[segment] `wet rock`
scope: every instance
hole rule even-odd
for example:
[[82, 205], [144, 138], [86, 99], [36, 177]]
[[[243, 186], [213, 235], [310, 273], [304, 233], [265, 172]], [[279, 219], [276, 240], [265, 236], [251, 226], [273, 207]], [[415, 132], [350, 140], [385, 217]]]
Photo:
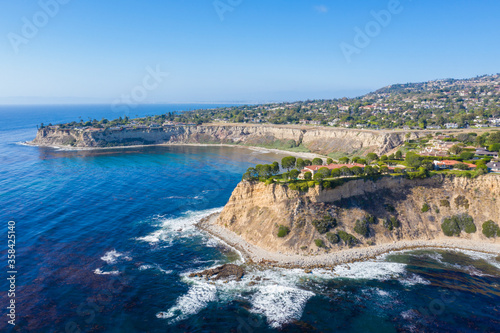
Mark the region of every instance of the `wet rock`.
[[204, 279], [218, 280], [222, 279], [226, 280], [231, 279], [235, 279], [239, 282], [244, 274], [243, 268], [237, 265], [231, 264], [226, 264], [212, 269], [209, 269], [199, 273], [190, 274], [194, 277], [200, 277], [204, 276], [206, 278]]

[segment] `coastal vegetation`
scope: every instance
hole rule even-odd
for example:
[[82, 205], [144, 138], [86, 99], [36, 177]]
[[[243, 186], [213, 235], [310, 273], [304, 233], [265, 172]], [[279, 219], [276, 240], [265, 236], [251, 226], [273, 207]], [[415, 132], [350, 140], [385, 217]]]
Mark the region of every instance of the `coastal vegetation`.
[[485, 221], [482, 226], [482, 231], [485, 236], [489, 238], [500, 237], [500, 227], [494, 221], [491, 220]]
[[285, 237], [289, 234], [290, 230], [288, 227], [281, 225], [278, 230], [277, 236], [281, 238]]
[[467, 233], [475, 233], [477, 229], [475, 225], [472, 217], [467, 214], [461, 214], [446, 218], [445, 218], [441, 226], [443, 233], [447, 236], [460, 236], [461, 232], [463, 231]]
[[329, 215], [324, 215], [322, 219], [312, 221], [312, 224], [320, 234], [323, 234], [327, 233], [330, 229], [334, 228], [337, 224], [336, 220], [331, 216]]

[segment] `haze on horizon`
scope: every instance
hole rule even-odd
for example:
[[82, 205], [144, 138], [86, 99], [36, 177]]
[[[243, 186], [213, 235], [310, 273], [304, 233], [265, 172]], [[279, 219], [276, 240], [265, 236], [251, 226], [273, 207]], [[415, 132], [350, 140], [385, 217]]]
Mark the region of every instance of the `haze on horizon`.
[[476, 2], [443, 0], [437, 3], [429, 0], [379, 0], [363, 3], [352, 1], [268, 1], [258, 0], [156, 1], [141, 2], [136, 0], [108, 1], [41, 0], [37, 2], [2, 2], [0, 14], [0, 104], [65, 104], [94, 103], [111, 104], [128, 97], [137, 103], [252, 103], [352, 97], [395, 83], [419, 82], [443, 78], [465, 78], [498, 73], [500, 48], [498, 41], [500, 2], [481, 0]]

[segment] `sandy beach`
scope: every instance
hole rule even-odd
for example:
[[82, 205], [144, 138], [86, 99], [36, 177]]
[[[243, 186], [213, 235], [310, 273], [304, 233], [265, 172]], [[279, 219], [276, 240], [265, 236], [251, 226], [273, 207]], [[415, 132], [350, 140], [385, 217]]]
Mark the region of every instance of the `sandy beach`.
[[403, 241], [366, 247], [355, 247], [338, 252], [334, 252], [326, 254], [305, 256], [301, 255], [295, 255], [270, 252], [249, 243], [239, 236], [231, 231], [214, 223], [220, 214], [216, 213], [200, 221], [197, 225], [198, 228], [206, 232], [240, 252], [246, 262], [252, 262], [276, 267], [291, 268], [323, 268], [332, 267], [343, 264], [366, 260], [393, 251], [410, 250], [426, 248], [449, 249], [456, 249], [467, 250], [500, 255], [500, 243], [493, 241], [478, 242], [457, 238], [443, 238], [432, 240], [425, 240]]

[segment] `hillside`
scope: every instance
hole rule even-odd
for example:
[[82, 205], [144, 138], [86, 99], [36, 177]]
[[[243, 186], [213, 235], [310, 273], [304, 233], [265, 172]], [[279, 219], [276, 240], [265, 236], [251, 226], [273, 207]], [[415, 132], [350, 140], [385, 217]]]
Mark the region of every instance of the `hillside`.
[[[426, 179], [410, 180], [406, 178], [385, 177], [376, 181], [354, 180], [334, 189], [324, 190], [317, 187], [311, 189], [306, 193], [291, 190], [286, 186], [242, 181], [237, 187], [215, 223], [239, 236], [250, 244], [272, 253], [279, 253], [291, 255], [302, 255], [334, 253], [354, 248], [362, 248], [404, 241], [468, 241], [488, 244], [493, 243], [498, 244], [500, 238], [487, 238], [482, 234], [482, 224], [490, 219], [499, 224], [500, 208], [500, 177], [496, 175], [487, 175], [473, 179], [438, 176]], [[461, 232], [460, 237], [449, 237], [444, 235], [441, 226], [445, 219], [455, 216], [471, 216], [477, 231], [472, 233]], [[320, 234], [313, 221], [322, 221], [326, 215], [335, 221], [328, 231], [332, 234], [348, 233], [357, 239], [353, 244], [349, 245], [343, 240], [333, 243], [329, 239], [326, 233]], [[372, 223], [367, 225], [368, 233], [363, 236], [356, 231], [356, 223], [367, 216], [373, 216]], [[287, 227], [290, 232], [284, 237], [278, 237], [279, 226]], [[323, 241], [326, 247], [318, 247], [314, 242], [319, 239]], [[387, 222], [398, 220], [399, 226], [390, 227]]]
[[[181, 125], [156, 128], [128, 128], [97, 130], [64, 129], [56, 127], [47, 127], [39, 129], [36, 137], [30, 144], [41, 146], [50, 146], [84, 148], [94, 148], [160, 144], [224, 144], [252, 146], [290, 150], [297, 149], [325, 155], [334, 152], [363, 155], [370, 152], [374, 152], [380, 155], [388, 153], [404, 143], [407, 133], [397, 132], [362, 131], [319, 127], [317, 128], [293, 126], [234, 124], [217, 125], [213, 124], [196, 126]], [[423, 132], [409, 133], [409, 138], [417, 138], [427, 135]]]

